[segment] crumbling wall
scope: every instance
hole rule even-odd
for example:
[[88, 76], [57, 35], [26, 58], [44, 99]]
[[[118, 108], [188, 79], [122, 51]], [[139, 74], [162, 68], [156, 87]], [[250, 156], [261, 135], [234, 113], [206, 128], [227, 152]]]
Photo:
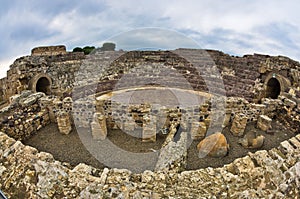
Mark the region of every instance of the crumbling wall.
[[[90, 60], [86, 60], [85, 67], [79, 79], [79, 85], [74, 94], [75, 98], [79, 98], [86, 95], [110, 91], [114, 89], [122, 89], [147, 85], [166, 85], [170, 87], [189, 89], [214, 93], [223, 94], [229, 97], [242, 97], [251, 102], [259, 102], [265, 95], [265, 89], [263, 86], [268, 76], [276, 74], [282, 83], [282, 93], [287, 92], [292, 88], [294, 95], [299, 94], [299, 75], [300, 63], [281, 56], [271, 56], [255, 54], [242, 57], [236, 57], [213, 50], [178, 49], [174, 51], [142, 51], [120, 52], [100, 52], [90, 57]], [[226, 92], [222, 91], [223, 84]]]
[[[2, 86], [5, 91], [3, 98], [7, 100], [10, 96], [17, 94], [24, 90], [28, 89], [28, 85], [31, 79], [42, 73], [48, 74], [52, 80], [51, 90], [53, 94], [60, 95], [69, 95], [72, 91], [73, 97], [77, 99], [90, 94], [110, 91], [114, 89], [119, 89], [148, 84], [153, 85], [161, 85], [180, 88], [223, 94], [227, 96], [242, 97], [251, 102], [258, 102], [261, 98], [265, 97], [265, 90], [264, 85], [268, 77], [274, 74], [287, 80], [282, 83], [282, 92], [290, 93], [299, 97], [300, 93], [299, 81], [300, 77], [300, 63], [282, 56], [270, 56], [257, 54], [240, 57], [236, 57], [217, 51], [211, 50], [179, 49], [172, 51], [136, 51], [126, 52], [120, 51], [104, 52], [100, 51], [86, 57], [83, 53], [72, 53], [68, 52], [64, 53], [43, 54], [42, 52], [62, 52], [62, 47], [45, 47], [37, 48], [32, 51], [38, 51], [32, 56], [27, 56], [17, 59], [10, 68], [6, 82]], [[224, 85], [225, 90], [221, 89]]]
[[208, 168], [191, 171], [176, 172], [154, 171], [145, 171], [139, 174], [136, 174], [124, 169], [107, 169], [99, 170], [84, 164], [80, 164], [73, 168], [68, 168], [61, 163], [55, 160], [51, 154], [43, 152], [38, 152], [36, 149], [29, 146], [25, 146], [20, 142], [8, 137], [5, 133], [0, 133], [0, 171], [1, 177], [0, 182], [0, 188], [8, 198], [64, 198], [139, 198], [143, 197], [150, 198], [178, 197], [185, 198], [211, 197], [228, 198], [262, 198], [267, 196], [277, 198], [293, 198], [300, 194], [300, 163], [300, 137], [299, 135], [281, 143], [279, 147], [268, 151], [262, 150], [237, 159], [232, 163], [220, 168]]
[[0, 130], [10, 136], [18, 140], [23, 140], [31, 136], [35, 133], [40, 129], [50, 123], [49, 113], [48, 110], [39, 106], [39, 99], [45, 95], [42, 93], [32, 93], [29, 91], [25, 91], [19, 95], [15, 95], [11, 100], [10, 105], [5, 107], [0, 110], [0, 117], [1, 119]]
[[82, 60], [85, 57], [83, 53], [67, 53], [67, 54], [51, 56], [27, 56], [19, 58], [12, 64], [7, 72], [7, 78], [3, 82], [3, 84], [1, 84], [2, 90], [5, 90], [2, 97], [3, 99], [8, 100], [12, 96], [16, 94], [20, 94], [24, 90], [28, 90], [32, 89], [35, 93], [36, 91], [34, 89], [38, 80], [41, 75], [43, 75], [49, 78], [49, 82], [51, 83], [50, 88], [51, 93], [56, 95], [63, 96], [64, 93], [70, 93], [73, 87], [75, 77], [75, 73], [80, 67]]
[[288, 80], [291, 84], [285, 81], [281, 81], [282, 83], [282, 93], [287, 92], [292, 89], [294, 93], [298, 93], [300, 89], [299, 86], [299, 78], [300, 66], [299, 62], [293, 60], [286, 57], [280, 56], [273, 56], [256, 54], [252, 55], [247, 55], [240, 57], [229, 56], [221, 52], [217, 51], [209, 50], [208, 52], [218, 67], [221, 72], [227, 94], [227, 96], [233, 96], [242, 97], [246, 99], [250, 102], [259, 102], [260, 99], [266, 97], [265, 93], [265, 89], [263, 86], [268, 76], [276, 75]]

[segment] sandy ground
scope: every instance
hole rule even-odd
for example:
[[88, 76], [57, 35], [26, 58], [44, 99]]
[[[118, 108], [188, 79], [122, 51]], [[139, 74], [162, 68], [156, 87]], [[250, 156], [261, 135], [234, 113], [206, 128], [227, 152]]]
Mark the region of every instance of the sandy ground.
[[[34, 136], [22, 142], [28, 145], [35, 147], [40, 151], [50, 152], [54, 157], [54, 158], [60, 161], [69, 163], [72, 167], [82, 162], [93, 166], [97, 168], [104, 168], [105, 164], [97, 160], [94, 152], [90, 153], [86, 146], [88, 144], [83, 140], [91, 138], [90, 133], [85, 129], [80, 129], [81, 136], [80, 137], [74, 127], [73, 131], [67, 135], [60, 134], [56, 124], [50, 124], [38, 132]], [[229, 131], [229, 128], [225, 128], [223, 132], [230, 146], [230, 150], [228, 155], [222, 158], [211, 158], [213, 157], [198, 158], [198, 155], [196, 147], [199, 141], [193, 141], [188, 149], [187, 170], [209, 167], [218, 167], [231, 162], [236, 158], [245, 156], [249, 152], [255, 152], [256, 150], [251, 150], [243, 148], [238, 142], [238, 138], [233, 136]], [[164, 141], [166, 136], [162, 135], [157, 135], [157, 142], [153, 143], [143, 143], [140, 138], [133, 137], [119, 130], [113, 130], [108, 132], [108, 140], [123, 151], [142, 156], [142, 162], [145, 163], [156, 160], [150, 160], [147, 155], [143, 156], [143, 154], [150, 153], [161, 148], [161, 146]], [[272, 148], [278, 146], [280, 142], [294, 136], [293, 134], [288, 131], [280, 124], [273, 122], [274, 135], [264, 133], [256, 129], [254, 124], [249, 124], [246, 129], [247, 131], [255, 129], [260, 134], [264, 135], [266, 139], [262, 148], [267, 150]], [[115, 157], [115, 152], [109, 149], [104, 152], [106, 158]], [[97, 146], [104, 146], [105, 143], [97, 142]], [[82, 134], [89, 135], [83, 139]]]

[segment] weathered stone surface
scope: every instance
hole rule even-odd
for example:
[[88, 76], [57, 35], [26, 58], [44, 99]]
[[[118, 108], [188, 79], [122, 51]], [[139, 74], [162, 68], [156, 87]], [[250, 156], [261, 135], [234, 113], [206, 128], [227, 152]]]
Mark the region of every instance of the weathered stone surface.
[[262, 147], [263, 146], [265, 137], [262, 135], [257, 135], [257, 133], [253, 131], [251, 131], [247, 133], [246, 134], [243, 138], [242, 137], [239, 141], [239, 142], [242, 146], [246, 148], [250, 148], [257, 149]]
[[271, 129], [272, 129], [272, 119], [265, 115], [260, 115], [257, 122], [257, 128], [258, 128], [266, 132], [267, 131]]
[[171, 137], [165, 141], [164, 145], [160, 151], [159, 157], [157, 162], [155, 166], [155, 171], [162, 171], [169, 170], [180, 171], [184, 170], [186, 166], [187, 148], [187, 134], [186, 132], [182, 132], [178, 141], [176, 142], [173, 141], [174, 134], [172, 133], [171, 133], [167, 136]]
[[55, 55], [65, 54], [67, 53], [66, 51], [66, 47], [62, 45], [58, 45], [60, 46], [49, 46], [41, 47], [37, 47], [33, 49], [32, 50], [31, 52], [33, 56], [48, 55], [52, 56]]
[[207, 130], [206, 125], [204, 122], [193, 122], [191, 128], [191, 138], [194, 140], [198, 140], [203, 139], [206, 135]]
[[142, 141], [145, 142], [155, 142], [156, 140], [156, 118], [155, 116], [145, 115], [143, 117], [143, 124]]
[[294, 101], [287, 98], [285, 98], [284, 101], [284, 105], [288, 107], [290, 109], [292, 109], [295, 108], [297, 105], [298, 104]]
[[94, 119], [92, 123], [91, 124], [91, 128], [93, 139], [97, 139], [104, 140], [107, 136], [107, 130], [106, 121], [106, 117], [100, 113], [95, 113], [94, 115]]
[[197, 146], [197, 148], [199, 152], [199, 158], [204, 157], [207, 155], [214, 157], [222, 157], [227, 155], [229, 148], [226, 138], [222, 133], [215, 133], [211, 135], [202, 140]]
[[57, 120], [58, 128], [60, 132], [60, 133], [64, 134], [68, 134], [70, 133], [72, 129], [72, 125], [70, 120], [70, 116], [68, 115], [61, 115], [57, 117]]
[[230, 128], [231, 133], [235, 136], [243, 136], [244, 134], [245, 129], [247, 124], [247, 117], [243, 114], [237, 114], [237, 116], [236, 114], [232, 123], [231, 130]]
[[135, 122], [128, 121], [128, 122], [123, 123], [123, 128], [125, 132], [129, 132], [129, 133], [133, 131], [134, 131], [134, 130], [136, 126]]

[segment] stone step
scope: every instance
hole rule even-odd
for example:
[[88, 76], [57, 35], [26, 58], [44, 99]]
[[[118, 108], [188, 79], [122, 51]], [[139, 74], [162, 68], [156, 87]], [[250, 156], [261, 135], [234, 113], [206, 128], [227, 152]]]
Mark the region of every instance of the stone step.
[[294, 137], [297, 138], [300, 142], [300, 134], [299, 134]]
[[271, 158], [276, 161], [276, 159], [278, 163], [279, 162], [282, 164], [280, 168], [283, 171], [287, 171], [289, 167], [288, 166], [285, 162], [286, 160], [286, 156], [283, 154], [282, 153], [279, 149], [275, 148], [272, 149], [268, 151], [268, 152]]
[[281, 142], [279, 147], [278, 148], [282, 153], [287, 154], [293, 154], [295, 150], [293, 146], [286, 140], [282, 142]]
[[291, 137], [293, 138], [289, 139], [289, 141], [295, 149], [300, 149], [300, 140], [299, 140], [295, 137]]

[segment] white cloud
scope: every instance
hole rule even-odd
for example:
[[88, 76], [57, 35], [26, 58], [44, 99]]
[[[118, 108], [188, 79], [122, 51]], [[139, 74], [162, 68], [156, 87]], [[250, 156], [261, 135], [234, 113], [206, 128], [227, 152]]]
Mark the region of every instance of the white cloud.
[[16, 58], [10, 58], [12, 59], [0, 60], [0, 79], [4, 77], [6, 77], [7, 73], [6, 75], [6, 72], [9, 68], [10, 65], [13, 64], [13, 63], [15, 59]]

